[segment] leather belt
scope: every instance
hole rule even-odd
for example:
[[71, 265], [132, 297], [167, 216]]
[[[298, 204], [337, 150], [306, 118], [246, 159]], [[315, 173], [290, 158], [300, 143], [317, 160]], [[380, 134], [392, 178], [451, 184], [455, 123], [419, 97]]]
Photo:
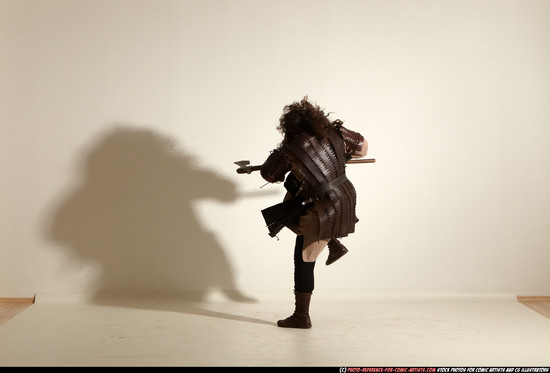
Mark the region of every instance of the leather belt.
[[314, 189], [311, 194], [311, 197], [302, 202], [303, 205], [313, 202], [318, 197], [322, 195], [339, 186], [347, 180], [348, 180], [345, 173], [339, 176], [335, 179], [328, 182], [320, 185]]

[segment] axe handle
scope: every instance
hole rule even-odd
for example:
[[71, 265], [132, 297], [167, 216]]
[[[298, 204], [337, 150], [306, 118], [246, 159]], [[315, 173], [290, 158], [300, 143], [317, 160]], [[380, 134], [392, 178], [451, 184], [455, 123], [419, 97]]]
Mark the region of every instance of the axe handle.
[[[237, 169], [237, 173], [241, 174], [248, 173], [261, 170], [262, 165], [258, 165], [254, 166], [251, 166], [243, 168], [239, 168]], [[347, 164], [368, 163], [375, 163], [375, 158], [370, 158], [372, 159], [360, 159], [350, 160], [345, 163]]]
[[366, 163], [375, 163], [375, 159], [373, 158], [369, 158], [371, 159], [353, 159], [346, 162], [346, 164]]

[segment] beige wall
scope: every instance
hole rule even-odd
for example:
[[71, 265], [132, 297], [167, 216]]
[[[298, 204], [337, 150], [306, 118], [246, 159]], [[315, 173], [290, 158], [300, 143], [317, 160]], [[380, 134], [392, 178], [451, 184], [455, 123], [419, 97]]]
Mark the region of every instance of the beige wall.
[[261, 163], [280, 139], [275, 127], [283, 106], [306, 95], [367, 137], [376, 164], [349, 166], [349, 175], [359, 192], [357, 233], [344, 241], [351, 251], [342, 261], [325, 268], [323, 256], [316, 270], [318, 289], [510, 289], [521, 295], [550, 295], [550, 223], [550, 108], [550, 30], [548, 1], [213, 1], [156, 1], [0, 0], [0, 203], [0, 297], [29, 296], [39, 292], [77, 292], [99, 290], [202, 290], [221, 288], [252, 292], [263, 289], [292, 289], [292, 235], [287, 232], [272, 240], [264, 227], [259, 210], [282, 199], [282, 185], [265, 186], [259, 175], [236, 175], [232, 161], [247, 159]]

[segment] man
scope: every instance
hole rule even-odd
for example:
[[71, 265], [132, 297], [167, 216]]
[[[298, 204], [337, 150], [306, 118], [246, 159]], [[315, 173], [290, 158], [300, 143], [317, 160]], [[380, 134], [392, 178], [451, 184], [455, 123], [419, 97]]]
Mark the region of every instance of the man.
[[278, 327], [310, 328], [309, 306], [314, 285], [314, 266], [319, 255], [328, 244], [329, 254], [326, 264], [331, 264], [349, 251], [337, 240], [354, 232], [357, 219], [355, 212], [356, 200], [356, 190], [345, 174], [346, 161], [352, 158], [363, 157], [367, 154], [368, 145], [363, 136], [344, 127], [340, 119], [332, 122], [319, 106], [311, 104], [306, 96], [301, 101], [285, 106], [277, 128], [285, 137], [279, 147], [273, 151], [261, 167], [261, 175], [267, 181], [272, 183], [284, 181], [287, 193], [283, 202], [262, 211], [271, 236], [275, 236], [283, 227], [287, 227], [297, 235], [294, 254], [294, 277], [295, 311], [290, 317], [278, 321]]

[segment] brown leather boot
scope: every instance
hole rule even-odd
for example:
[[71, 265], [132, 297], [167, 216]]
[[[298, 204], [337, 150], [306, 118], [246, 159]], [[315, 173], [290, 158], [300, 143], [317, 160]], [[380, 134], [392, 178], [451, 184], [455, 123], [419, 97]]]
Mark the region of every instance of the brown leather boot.
[[295, 291], [295, 310], [293, 314], [289, 317], [283, 320], [279, 320], [276, 324], [280, 327], [293, 328], [311, 328], [312, 326], [311, 321], [309, 315], [309, 309], [310, 301], [312, 293], [304, 293]]
[[329, 254], [326, 263], [327, 266], [333, 263], [339, 259], [348, 252], [348, 250], [339, 240], [335, 239], [331, 239], [328, 244], [329, 252]]

